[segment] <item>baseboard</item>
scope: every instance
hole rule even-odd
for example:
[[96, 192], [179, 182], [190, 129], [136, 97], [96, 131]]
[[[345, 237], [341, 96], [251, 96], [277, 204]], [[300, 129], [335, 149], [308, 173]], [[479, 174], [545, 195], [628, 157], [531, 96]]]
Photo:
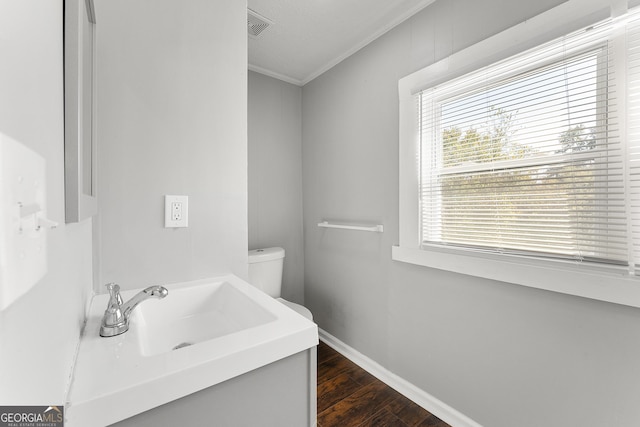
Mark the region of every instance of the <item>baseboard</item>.
[[319, 336], [322, 341], [403, 395], [442, 420], [455, 427], [482, 427], [481, 425], [428, 393], [388, 370], [356, 350], [320, 328], [319, 329]]

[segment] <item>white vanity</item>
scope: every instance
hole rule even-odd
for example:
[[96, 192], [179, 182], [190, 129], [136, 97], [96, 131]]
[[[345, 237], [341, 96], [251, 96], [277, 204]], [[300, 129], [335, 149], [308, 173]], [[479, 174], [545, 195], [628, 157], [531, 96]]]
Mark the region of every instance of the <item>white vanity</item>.
[[[297, 425], [314, 425], [316, 416], [316, 348], [318, 342], [317, 325], [235, 276], [229, 275], [217, 278], [164, 286], [170, 291], [166, 299], [148, 299], [133, 311], [129, 331], [114, 337], [104, 338], [99, 336], [100, 324], [109, 296], [100, 294], [92, 299], [86, 327], [79, 348], [66, 408], [66, 425], [70, 427], [101, 426], [117, 423], [122, 426], [167, 425]], [[138, 291], [122, 292], [122, 299], [127, 300]]]

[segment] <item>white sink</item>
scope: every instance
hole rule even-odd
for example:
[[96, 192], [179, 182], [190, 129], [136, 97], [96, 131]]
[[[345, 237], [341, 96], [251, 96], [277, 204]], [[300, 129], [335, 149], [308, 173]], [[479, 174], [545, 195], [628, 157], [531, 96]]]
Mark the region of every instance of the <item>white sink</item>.
[[206, 341], [275, 321], [277, 317], [257, 303], [247, 295], [227, 282], [208, 283], [187, 287], [171, 289], [168, 296], [163, 299], [145, 301], [134, 310], [130, 327], [138, 329], [140, 349], [143, 355], [150, 356], [169, 351], [176, 351]]
[[[65, 427], [85, 427], [111, 424], [269, 364], [317, 345], [318, 341], [317, 325], [310, 321], [236, 276], [228, 275], [215, 278], [184, 283], [164, 285], [168, 290], [168, 296], [162, 299], [148, 299], [136, 307], [132, 315], [129, 330], [121, 335], [105, 338], [99, 336], [100, 322], [108, 301], [108, 295], [95, 295], [91, 302], [86, 326], [80, 341], [70, 389], [65, 406]], [[140, 290], [122, 291], [122, 298], [126, 301]]]

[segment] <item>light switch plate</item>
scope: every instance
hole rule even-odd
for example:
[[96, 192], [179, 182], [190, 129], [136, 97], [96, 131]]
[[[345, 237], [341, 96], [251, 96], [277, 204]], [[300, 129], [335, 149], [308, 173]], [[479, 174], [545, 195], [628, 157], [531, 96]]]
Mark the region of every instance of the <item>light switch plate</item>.
[[188, 196], [178, 195], [165, 195], [165, 228], [173, 228], [188, 227]]
[[44, 158], [22, 144], [0, 133], [0, 310], [4, 309], [29, 290], [47, 273], [47, 227], [42, 227], [42, 221], [46, 221], [45, 164]]

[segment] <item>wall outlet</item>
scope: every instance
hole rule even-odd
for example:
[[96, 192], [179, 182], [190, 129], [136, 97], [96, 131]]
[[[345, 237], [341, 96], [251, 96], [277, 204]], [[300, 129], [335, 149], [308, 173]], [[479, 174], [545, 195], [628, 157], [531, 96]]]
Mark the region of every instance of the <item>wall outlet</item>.
[[188, 196], [165, 195], [165, 228], [171, 228], [188, 227]]

